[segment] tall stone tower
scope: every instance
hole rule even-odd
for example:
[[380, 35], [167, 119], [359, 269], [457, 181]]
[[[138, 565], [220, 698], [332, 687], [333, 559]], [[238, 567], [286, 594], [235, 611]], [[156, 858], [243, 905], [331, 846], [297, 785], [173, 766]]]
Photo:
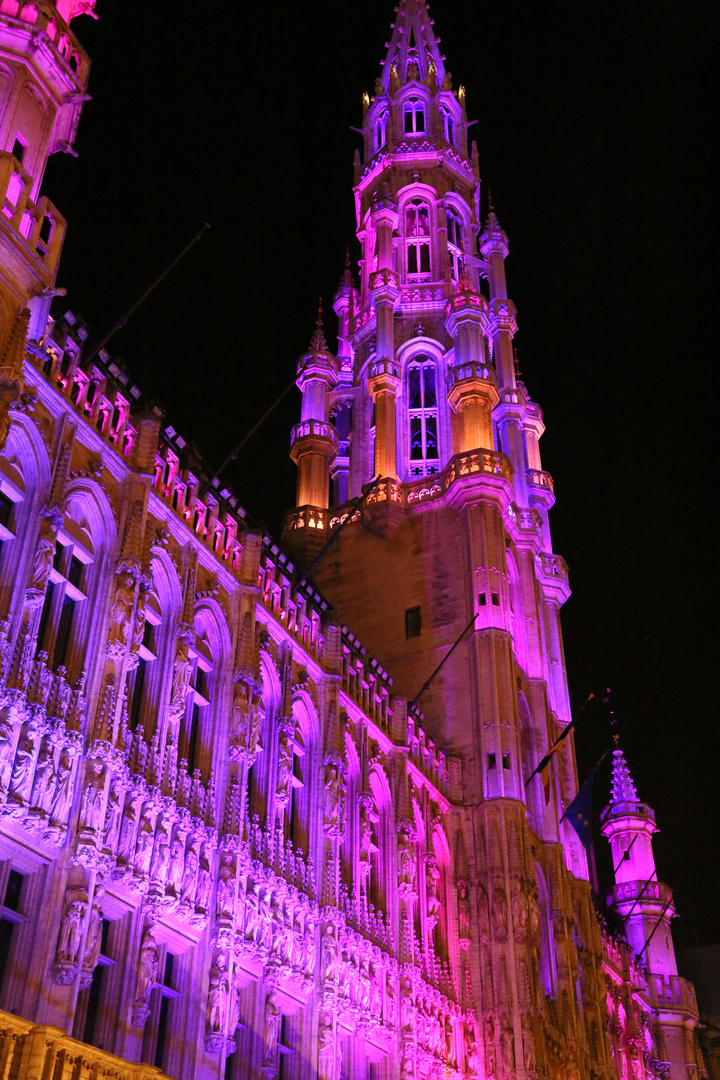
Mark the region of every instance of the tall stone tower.
[[438, 748], [458, 761], [451, 779], [458, 888], [470, 885], [473, 931], [467, 954], [477, 1014], [484, 1018], [485, 1073], [529, 1076], [558, 1049], [547, 1031], [572, 1032], [573, 1057], [609, 1067], [602, 1031], [604, 1001], [598, 993], [599, 931], [592, 912], [585, 852], [561, 815], [578, 788], [571, 738], [565, 740], [545, 789], [538, 777], [527, 783], [538, 762], [571, 719], [558, 611], [569, 594], [567, 564], [553, 551], [547, 514], [554, 501], [552, 478], [542, 468], [538, 443], [544, 429], [541, 411], [517, 376], [512, 350], [517, 315], [506, 285], [507, 238], [492, 207], [482, 220], [477, 145], [469, 145], [465, 89], [453, 86], [424, 0], [401, 0], [374, 96], [364, 95], [363, 154], [357, 158], [354, 194], [361, 255], [358, 285], [347, 269], [333, 303], [340, 322], [337, 358], [318, 331], [298, 368], [304, 410], [292, 436], [292, 456], [299, 462], [298, 505], [287, 517], [285, 537], [300, 561], [316, 557], [312, 579], [378, 658]]
[[40, 190], [49, 154], [59, 151], [71, 153], [79, 118], [86, 96], [90, 64], [88, 57], [68, 24], [78, 15], [92, 12], [95, 0], [42, 0], [25, 4], [22, 0], [5, 0], [0, 7], [0, 446], [4, 445], [8, 428], [7, 408], [20, 397], [22, 353], [29, 322], [33, 315], [38, 337], [44, 329], [67, 224], [61, 214]]
[[648, 973], [650, 998], [657, 1011], [659, 1063], [666, 1074], [679, 1078], [695, 1070], [694, 1032], [697, 1025], [697, 1009], [692, 985], [679, 976], [670, 926], [675, 913], [672, 890], [658, 880], [651, 838], [657, 830], [654, 811], [639, 798], [622, 751], [616, 750], [613, 756], [611, 800], [602, 813], [602, 833], [610, 842], [615, 881], [607, 899], [608, 907], [621, 921], [630, 946]]

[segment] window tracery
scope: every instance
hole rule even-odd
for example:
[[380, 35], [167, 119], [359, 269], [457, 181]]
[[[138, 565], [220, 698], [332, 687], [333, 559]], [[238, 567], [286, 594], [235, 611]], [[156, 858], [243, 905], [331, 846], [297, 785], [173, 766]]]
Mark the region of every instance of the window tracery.
[[423, 101], [419, 98], [410, 98], [405, 103], [403, 109], [404, 132], [408, 135], [424, 134], [426, 130], [425, 105]]
[[454, 281], [458, 280], [463, 267], [464, 255], [463, 234], [462, 236], [463, 223], [459, 213], [452, 207], [448, 207], [446, 213], [447, 237], [447, 245], [452, 277]]

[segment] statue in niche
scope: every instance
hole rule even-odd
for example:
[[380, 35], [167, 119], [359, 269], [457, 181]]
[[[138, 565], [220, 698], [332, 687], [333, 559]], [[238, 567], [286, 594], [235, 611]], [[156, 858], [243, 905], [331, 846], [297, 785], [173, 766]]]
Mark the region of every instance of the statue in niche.
[[325, 835], [331, 835], [337, 832], [340, 826], [341, 812], [341, 780], [338, 767], [333, 764], [328, 764], [325, 771], [325, 782], [323, 802], [323, 820]]
[[363, 1013], [367, 1013], [369, 1009], [371, 985], [368, 961], [364, 959], [360, 961], [357, 980], [357, 988], [358, 1004]]
[[441, 907], [441, 902], [438, 896], [438, 885], [441, 875], [434, 857], [430, 856], [427, 861], [426, 872], [427, 908], [428, 923], [431, 928], [435, 926], [438, 920]]
[[455, 1065], [456, 1059], [455, 1037], [451, 1018], [448, 1015], [445, 1019], [445, 1057], [447, 1062], [451, 1067]]
[[525, 937], [527, 930], [529, 913], [528, 902], [527, 898], [522, 890], [522, 885], [519, 877], [514, 877], [511, 886], [512, 891], [511, 902], [512, 911], [516, 940], [521, 940]]
[[36, 746], [35, 741], [35, 732], [28, 726], [21, 733], [16, 752], [10, 780], [9, 793], [12, 798], [19, 802], [24, 802], [27, 798], [27, 789], [30, 784], [32, 769]]
[[108, 651], [113, 654], [118, 655], [124, 650], [128, 643], [135, 601], [135, 581], [133, 576], [126, 571], [119, 571], [116, 576], [116, 585], [113, 603], [111, 610], [111, 622], [108, 640]]
[[123, 790], [117, 782], [112, 782], [108, 794], [103, 831], [103, 848], [110, 851], [114, 850], [120, 824]]
[[281, 1018], [281, 1014], [273, 995], [268, 995], [265, 1006], [263, 1045], [263, 1065], [274, 1064]]
[[227, 1011], [227, 1032], [229, 1037], [232, 1038], [240, 1022], [240, 989], [238, 983], [237, 978], [233, 978], [229, 993]]
[[309, 980], [313, 978], [314, 972], [314, 951], [315, 927], [313, 919], [308, 916], [305, 921], [302, 949], [302, 969], [304, 978]]
[[41, 518], [40, 531], [29, 584], [26, 593], [27, 599], [30, 606], [36, 606], [40, 604], [44, 596], [52, 567], [56, 548], [56, 530], [57, 524], [52, 514], [42, 514]]
[[197, 851], [191, 846], [188, 851], [182, 876], [180, 899], [182, 904], [188, 904], [192, 905], [194, 896], [199, 866], [199, 861]]
[[208, 1027], [210, 1032], [223, 1032], [229, 990], [225, 956], [220, 955], [210, 972], [210, 982], [208, 998]]
[[54, 794], [56, 774], [54, 764], [54, 748], [46, 737], [42, 743], [35, 770], [30, 803], [45, 814], [49, 812], [50, 805]]
[[502, 942], [506, 940], [507, 936], [507, 902], [504, 890], [498, 885], [493, 892], [493, 907], [492, 912], [494, 929], [496, 940]]
[[212, 878], [209, 863], [206, 855], [203, 855], [199, 863], [196, 907], [206, 913], [209, 911], [210, 899], [212, 887]]
[[334, 928], [333, 924], [328, 924], [323, 931], [321, 942], [321, 977], [323, 981], [334, 981], [337, 973], [338, 951]]
[[158, 832], [155, 842], [152, 864], [151, 879], [161, 884], [164, 884], [167, 874], [169, 863], [169, 837], [167, 831], [162, 827]]
[[465, 882], [461, 880], [458, 884], [458, 898], [457, 902], [458, 914], [458, 924], [459, 936], [461, 940], [469, 940], [471, 935], [471, 928], [470, 921], [471, 917], [470, 908], [470, 904], [468, 896], [468, 888]]
[[506, 1075], [513, 1076], [515, 1069], [515, 1051], [513, 1033], [510, 1020], [506, 1019], [502, 1029], [500, 1038], [503, 1067]]
[[76, 964], [82, 936], [82, 928], [87, 906], [85, 894], [79, 890], [70, 888], [65, 892], [65, 908], [60, 929], [56, 959], [58, 964], [74, 966]]
[[139, 1025], [140, 1020], [143, 1024], [149, 1014], [147, 1006], [150, 993], [156, 983], [159, 963], [154, 934], [154, 929], [151, 925], [146, 931], [142, 940], [136, 993], [133, 1005], [133, 1022]]
[[132, 802], [129, 802], [121, 821], [120, 834], [118, 844], [117, 856], [118, 860], [126, 864], [131, 861], [134, 849], [135, 824], [135, 810]]
[[130, 666], [136, 666], [139, 655], [139, 651], [143, 641], [146, 623], [147, 603], [147, 589], [141, 586], [139, 591], [135, 608], [135, 620], [130, 649], [130, 655], [136, 664]]
[[[473, 1024], [466, 1024], [465, 1031], [465, 1056], [468, 1073], [477, 1077], [480, 1063], [475, 1028]], [[488, 1070], [488, 1078], [492, 1077], [493, 1073]]]
[[400, 891], [406, 893], [414, 888], [416, 879], [415, 853], [412, 838], [406, 829], [401, 829], [398, 835], [398, 849], [397, 853], [398, 863], [399, 884], [405, 888]]
[[135, 869], [138, 876], [145, 877], [149, 875], [152, 853], [154, 836], [153, 833], [153, 825], [145, 814], [141, 819], [137, 838], [135, 860]]
[[452, 90], [452, 79], [450, 71], [446, 71], [443, 80], [442, 86], [443, 90], [448, 91]]
[[527, 1074], [533, 1073], [535, 1069], [535, 1044], [529, 1018], [523, 1015], [522, 1022], [522, 1038], [523, 1060], [525, 1070]]
[[380, 971], [375, 963], [370, 973], [369, 996], [368, 1006], [371, 1017], [379, 1017], [381, 1013], [382, 996], [380, 978]]
[[303, 952], [304, 932], [302, 911], [298, 910], [295, 914], [292, 925], [291, 942], [291, 947], [289, 957], [289, 961], [294, 970], [302, 970], [303, 958]]
[[189, 658], [189, 642], [182, 636], [179, 640], [173, 671], [173, 679], [171, 697], [168, 713], [170, 720], [177, 721], [183, 714], [191, 676], [191, 666]]
[[408, 81], [417, 81], [419, 77], [419, 69], [417, 63], [413, 61], [408, 65], [407, 72]]
[[395, 989], [393, 976], [389, 973], [385, 981], [385, 987], [384, 1018], [389, 1025], [394, 1025], [395, 1021]]
[[220, 866], [218, 878], [216, 912], [219, 917], [232, 917], [235, 904], [235, 889], [236, 877], [231, 864], [231, 858], [227, 856]]
[[50, 807], [49, 816], [51, 823], [62, 823], [66, 821], [69, 807], [72, 797], [73, 782], [72, 784], [73, 759], [66, 747], [61, 750], [56, 772], [54, 796]]
[[0, 792], [6, 791], [14, 757], [15, 739], [15, 727], [6, 716], [0, 718]]
[[291, 741], [291, 737], [287, 732], [281, 731], [278, 740], [278, 770], [276, 790], [276, 802], [278, 806], [285, 807], [289, 802], [292, 779], [292, 765], [293, 753]]
[[182, 890], [184, 843], [177, 838], [171, 842], [170, 853], [170, 861], [166, 887], [175, 897], [180, 898]]
[[257, 942], [259, 931], [259, 898], [260, 886], [257, 882], [253, 882], [252, 886], [247, 889], [245, 905], [245, 940], [253, 943]]
[[84, 989], [89, 986], [92, 980], [92, 975], [100, 957], [102, 934], [103, 911], [101, 905], [101, 901], [105, 891], [104, 886], [97, 884], [95, 891], [95, 896], [90, 911], [86, 936], [84, 956], [82, 965], [83, 975], [80, 988]]
[[104, 777], [101, 781], [103, 769], [102, 763], [98, 761], [91, 761], [88, 766], [88, 781], [83, 792], [80, 814], [80, 829], [94, 830], [99, 826], [102, 814], [102, 805], [104, 793]]
[[412, 995], [412, 990], [409, 982], [405, 979], [401, 989], [400, 1012], [400, 1023], [402, 1032], [412, 1032], [414, 1025], [414, 1007]]
[[540, 911], [537, 892], [535, 890], [531, 890], [528, 897], [528, 907], [529, 909], [528, 920], [531, 936], [536, 937], [538, 933], [540, 925]]
[[318, 1074], [319, 1080], [335, 1080], [335, 1045], [333, 1015], [331, 1009], [322, 1009], [318, 1019], [319, 1069]]

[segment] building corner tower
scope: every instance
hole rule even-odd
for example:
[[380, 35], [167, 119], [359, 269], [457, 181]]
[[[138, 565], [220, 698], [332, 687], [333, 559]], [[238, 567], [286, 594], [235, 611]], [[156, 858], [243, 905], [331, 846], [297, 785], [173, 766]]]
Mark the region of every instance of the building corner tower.
[[698, 1012], [693, 985], [679, 976], [671, 930], [671, 921], [675, 916], [672, 890], [658, 880], [651, 838], [658, 831], [653, 809], [640, 800], [622, 751], [617, 748], [613, 754], [611, 799], [601, 816], [603, 834], [610, 844], [614, 871], [614, 884], [607, 897], [608, 909], [621, 921], [628, 943], [647, 979], [649, 1000], [658, 1018], [654, 1051], [661, 1075], [677, 1080], [697, 1075], [700, 1061], [695, 1032], [698, 1022]]

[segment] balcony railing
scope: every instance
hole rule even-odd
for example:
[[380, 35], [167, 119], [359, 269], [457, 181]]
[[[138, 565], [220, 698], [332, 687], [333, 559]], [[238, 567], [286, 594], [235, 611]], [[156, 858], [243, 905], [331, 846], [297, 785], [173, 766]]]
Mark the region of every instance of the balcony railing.
[[30, 198], [32, 179], [11, 152], [1, 151], [0, 156], [0, 210], [8, 228], [16, 234], [17, 238], [29, 251], [32, 256], [40, 259], [44, 265], [50, 280], [54, 278], [62, 247], [66, 226], [65, 220], [50, 201], [44, 196], [35, 204]]

